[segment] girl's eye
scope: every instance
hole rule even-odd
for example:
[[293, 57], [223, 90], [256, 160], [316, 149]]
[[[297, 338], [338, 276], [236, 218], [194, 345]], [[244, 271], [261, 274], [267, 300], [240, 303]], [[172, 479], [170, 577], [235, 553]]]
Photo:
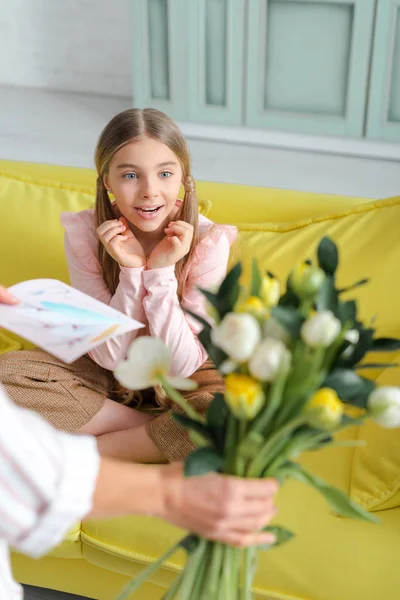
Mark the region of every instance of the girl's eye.
[[122, 176], [126, 179], [136, 179], [137, 177], [136, 173], [130, 172], [132, 173], [127, 173]]
[[168, 171], [163, 171], [165, 172], [160, 173], [161, 178], [169, 178], [172, 174], [172, 173]]

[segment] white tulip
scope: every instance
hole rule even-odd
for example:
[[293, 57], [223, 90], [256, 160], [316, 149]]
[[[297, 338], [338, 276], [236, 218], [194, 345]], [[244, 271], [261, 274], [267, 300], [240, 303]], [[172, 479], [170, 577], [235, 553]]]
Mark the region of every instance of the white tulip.
[[252, 376], [261, 381], [265, 381], [272, 382], [276, 377], [281, 368], [286, 370], [289, 368], [291, 361], [291, 355], [290, 353], [282, 341], [271, 339], [263, 340], [256, 349], [254, 354], [249, 363], [249, 370]]
[[197, 383], [189, 379], [169, 376], [171, 365], [171, 352], [163, 342], [159, 339], [147, 336], [143, 336], [136, 339], [131, 345], [128, 352], [127, 359], [121, 362], [117, 367], [114, 372], [116, 379], [125, 387], [132, 390], [140, 390], [149, 388], [159, 384], [162, 378], [163, 378], [172, 386], [178, 389], [185, 390], [191, 390], [196, 389]]
[[331, 311], [320, 311], [306, 320], [301, 329], [301, 337], [306, 344], [313, 348], [322, 347], [328, 347], [338, 336], [341, 330], [341, 322], [335, 317]]
[[263, 329], [265, 338], [271, 338], [275, 340], [278, 340], [282, 342], [287, 346], [291, 342], [291, 337], [287, 330], [273, 317], [272, 317], [265, 321]]
[[344, 339], [348, 341], [352, 344], [354, 345], [358, 343], [360, 336], [359, 331], [355, 329], [350, 329], [352, 330], [348, 330], [344, 335]]
[[371, 418], [379, 425], [386, 428], [393, 428], [400, 427], [400, 387], [390, 386], [382, 386], [382, 387], [375, 389], [370, 395], [368, 399], [368, 406]]
[[244, 313], [228, 313], [217, 327], [212, 330], [211, 337], [213, 344], [223, 350], [233, 361], [244, 362], [248, 360], [252, 355], [261, 338], [261, 332], [260, 327], [256, 319], [251, 315]]

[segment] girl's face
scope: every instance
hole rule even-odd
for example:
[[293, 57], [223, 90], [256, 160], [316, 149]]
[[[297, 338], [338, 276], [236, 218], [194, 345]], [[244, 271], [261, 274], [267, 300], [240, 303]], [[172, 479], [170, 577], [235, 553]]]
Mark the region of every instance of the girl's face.
[[170, 221], [174, 219], [182, 203], [177, 199], [182, 179], [182, 170], [177, 156], [165, 145], [158, 141], [146, 137], [138, 141], [129, 143], [116, 152], [111, 161], [108, 175], [104, 177], [105, 187], [114, 194], [117, 207], [122, 215], [133, 225], [144, 232], [162, 231]]

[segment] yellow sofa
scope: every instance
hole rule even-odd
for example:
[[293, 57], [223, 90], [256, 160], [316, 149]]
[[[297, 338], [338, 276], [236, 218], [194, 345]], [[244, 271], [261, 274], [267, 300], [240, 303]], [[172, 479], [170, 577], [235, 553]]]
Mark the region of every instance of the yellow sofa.
[[[400, 587], [400, 430], [382, 431], [370, 424], [348, 432], [344, 436], [368, 440], [367, 447], [328, 449], [318, 453], [310, 453], [302, 459], [309, 469], [345, 490], [370, 509], [379, 511], [380, 526], [339, 518], [314, 491], [295, 482], [286, 484], [278, 496], [279, 515], [276, 521], [297, 533], [295, 540], [279, 549], [261, 555], [255, 582], [255, 598], [273, 600], [396, 600]], [[294, 261], [309, 257], [322, 234], [330, 234], [339, 244], [343, 260], [338, 282], [344, 286], [364, 276], [371, 277], [371, 284], [352, 294], [360, 301], [364, 318], [377, 317], [377, 329], [383, 335], [400, 336], [400, 249], [398, 239], [400, 228], [400, 197], [374, 202], [362, 199], [200, 182], [197, 191], [209, 210], [209, 217], [217, 221], [237, 224], [240, 230], [240, 253], [246, 267], [252, 255], [258, 256], [265, 267], [284, 278]], [[63, 236], [58, 214], [64, 210], [79, 210], [92, 206], [95, 174], [88, 170], [0, 161], [0, 282], [9, 285], [28, 278], [51, 277], [68, 280], [63, 251]], [[36, 561], [17, 555], [13, 557], [14, 574], [20, 582], [62, 590], [101, 600], [111, 600], [129, 578], [165, 550], [182, 532], [155, 519], [134, 517], [104, 521], [82, 521], [47, 558]], [[160, 600], [185, 559], [182, 553], [152, 577], [134, 597], [143, 600]], [[384, 369], [370, 373], [382, 384], [399, 384], [399, 370]], [[0, 338], [0, 352], [28, 345], [4, 331]]]

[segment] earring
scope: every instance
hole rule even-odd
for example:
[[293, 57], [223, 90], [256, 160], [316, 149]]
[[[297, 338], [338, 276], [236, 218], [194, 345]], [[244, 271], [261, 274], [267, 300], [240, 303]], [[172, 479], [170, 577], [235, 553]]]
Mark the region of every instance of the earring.
[[115, 198], [114, 194], [109, 190], [107, 190], [107, 192], [110, 202], [114, 202]]

